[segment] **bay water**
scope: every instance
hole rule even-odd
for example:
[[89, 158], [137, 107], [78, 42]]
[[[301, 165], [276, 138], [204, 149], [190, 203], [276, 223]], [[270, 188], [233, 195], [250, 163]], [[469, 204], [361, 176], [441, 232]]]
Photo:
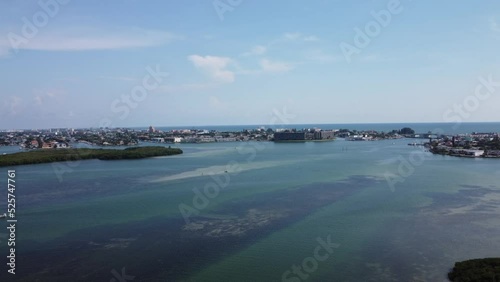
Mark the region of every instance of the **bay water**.
[[[90, 160], [73, 163], [44, 164], [14, 167], [17, 181], [16, 276], [7, 273], [7, 228], [0, 229], [1, 281], [120, 281], [117, 275], [135, 281], [447, 281], [446, 275], [455, 262], [467, 259], [500, 256], [500, 160], [459, 158], [435, 155], [407, 144], [420, 140], [406, 139], [366, 142], [352, 142], [339, 139], [332, 142], [287, 143], [247, 142], [178, 145], [185, 153], [181, 155], [137, 160], [109, 161]], [[7, 168], [3, 168], [5, 188], [0, 192], [0, 203], [7, 203]], [[499, 131], [489, 124], [476, 131]]]

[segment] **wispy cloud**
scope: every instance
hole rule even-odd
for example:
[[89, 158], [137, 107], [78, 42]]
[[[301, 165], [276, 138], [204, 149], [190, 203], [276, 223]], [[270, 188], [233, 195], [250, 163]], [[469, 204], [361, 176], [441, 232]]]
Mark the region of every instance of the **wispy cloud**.
[[283, 38], [287, 40], [294, 41], [310, 41], [308, 42], [315, 41], [319, 41], [319, 39], [317, 36], [311, 35], [304, 35], [298, 32], [292, 32], [294, 33], [288, 32], [283, 35]]
[[219, 84], [215, 83], [195, 83], [191, 84], [171, 85], [164, 85], [160, 86], [157, 90], [157, 92], [164, 93], [172, 93], [189, 92], [196, 91], [213, 89], [217, 87]]
[[285, 33], [284, 36], [285, 39], [290, 40], [296, 40], [300, 38], [301, 36], [301, 34], [299, 33]]
[[62, 89], [46, 89], [42, 90], [40, 89], [36, 89], [38, 90], [34, 90], [34, 97], [35, 105], [40, 106], [41, 106], [48, 103], [52, 103], [57, 99], [67, 94], [66, 90]]
[[260, 61], [260, 65], [262, 69], [262, 71], [270, 73], [278, 73], [285, 72], [289, 71], [293, 69], [293, 67], [291, 64], [282, 62], [271, 61], [267, 59], [264, 59]]
[[233, 62], [231, 58], [226, 57], [208, 56], [192, 55], [187, 58], [194, 64], [194, 66], [198, 69], [202, 71], [209, 76], [214, 80], [218, 82], [229, 83], [233, 82], [235, 79], [235, 73], [227, 69], [232, 62]]
[[182, 38], [171, 33], [158, 30], [149, 30], [137, 28], [121, 28], [117, 29], [95, 28], [67, 28], [63, 29], [41, 32], [31, 39], [26, 39], [20, 34], [5, 32], [6, 36], [0, 40], [0, 56], [6, 56], [12, 49], [50, 51], [78, 51], [101, 50], [109, 50], [158, 46]]
[[319, 38], [313, 35], [311, 36], [309, 36], [303, 37], [304, 42], [305, 41], [319, 41]]
[[258, 45], [256, 46], [255, 46], [249, 51], [242, 54], [242, 56], [262, 55], [266, 53], [268, 48], [262, 45]]
[[256, 45], [250, 50], [239, 55], [244, 57], [255, 56], [261, 56], [267, 54], [278, 46], [278, 48], [282, 48], [288, 44], [286, 43], [297, 42], [312, 42], [321, 40], [317, 36], [313, 35], [305, 35], [301, 33], [297, 32], [287, 32], [277, 37], [265, 44]]
[[312, 50], [307, 52], [306, 51], [305, 58], [306, 60], [313, 61], [319, 63], [331, 63], [341, 61], [345, 58], [341, 56], [337, 56], [326, 53], [324, 51], [320, 50]]

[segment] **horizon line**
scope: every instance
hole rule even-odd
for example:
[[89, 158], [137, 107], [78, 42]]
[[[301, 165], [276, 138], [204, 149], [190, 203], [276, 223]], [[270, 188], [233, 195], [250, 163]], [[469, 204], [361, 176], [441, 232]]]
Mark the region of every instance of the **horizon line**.
[[[244, 126], [252, 126], [269, 128], [279, 126], [288, 126], [293, 125], [297, 126], [304, 125], [368, 125], [399, 124], [409, 124], [407, 125], [416, 124], [449, 124], [447, 125], [456, 124], [469, 124], [492, 123], [500, 123], [500, 121], [484, 121], [480, 122], [462, 122], [458, 123], [454, 122], [370, 122], [360, 123], [356, 122], [352, 123], [300, 123], [278, 124], [273, 125], [251, 124], [223, 124], [201, 125], [165, 125], [155, 126], [151, 125], [141, 126], [125, 126], [103, 127], [112, 129], [115, 128], [147, 128], [151, 126], [155, 128], [174, 127], [184, 127], [188, 128], [199, 127], [214, 127], [221, 126], [219, 127]], [[91, 126], [89, 127], [56, 127], [34, 128], [20, 128], [0, 129], [0, 131], [18, 130], [53, 129], [67, 129], [71, 128], [76, 129], [82, 129], [103, 128], [101, 127], [95, 127]]]

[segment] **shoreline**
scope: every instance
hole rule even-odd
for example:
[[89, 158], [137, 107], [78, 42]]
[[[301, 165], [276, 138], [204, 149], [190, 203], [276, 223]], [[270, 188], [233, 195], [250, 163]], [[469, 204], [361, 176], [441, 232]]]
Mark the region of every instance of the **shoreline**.
[[483, 155], [479, 156], [465, 155], [461, 154], [457, 154], [441, 153], [432, 151], [432, 149], [428, 151], [436, 155], [448, 156], [461, 158], [480, 159], [500, 159], [500, 156], [495, 156], [489, 155], [485, 156]]
[[273, 141], [271, 142], [278, 143], [298, 143], [315, 142], [332, 142], [336, 140], [337, 139], [330, 139], [326, 140], [285, 140]]

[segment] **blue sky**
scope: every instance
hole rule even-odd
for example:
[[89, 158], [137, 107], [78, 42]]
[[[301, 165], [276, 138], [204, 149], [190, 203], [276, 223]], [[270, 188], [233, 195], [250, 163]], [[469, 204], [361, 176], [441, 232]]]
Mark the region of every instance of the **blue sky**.
[[[54, 0], [24, 1], [4, 0], [0, 5], [0, 128], [96, 127], [104, 123], [111, 126], [161, 126], [255, 124], [268, 125], [276, 112], [288, 112], [290, 123], [447, 122], [500, 121], [500, 2], [492, 0], [478, 2], [468, 1], [383, 0], [363, 1], [269, 1], [253, 0], [179, 1], [100, 1]], [[491, 84], [482, 87], [481, 97], [474, 91], [489, 77]], [[152, 69], [161, 74], [159, 80], [155, 80], [150, 73]], [[351, 55], [347, 56], [342, 46], [350, 46]], [[145, 90], [144, 79], [150, 85]]]

